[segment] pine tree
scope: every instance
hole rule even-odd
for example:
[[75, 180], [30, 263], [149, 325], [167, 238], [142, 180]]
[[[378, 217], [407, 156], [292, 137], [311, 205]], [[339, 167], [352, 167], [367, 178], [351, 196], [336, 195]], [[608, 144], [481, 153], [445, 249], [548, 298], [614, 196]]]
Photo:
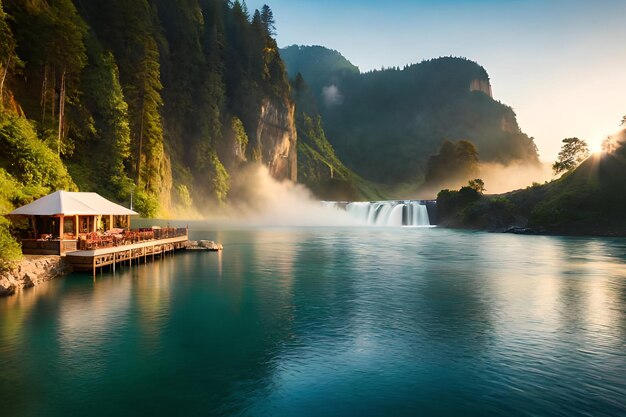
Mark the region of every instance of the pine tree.
[[2, 110], [4, 105], [4, 88], [7, 77], [13, 68], [19, 67], [23, 64], [17, 55], [16, 50], [16, 42], [7, 21], [7, 15], [4, 11], [1, 0], [0, 1], [0, 110]]
[[131, 145], [131, 173], [137, 187], [138, 193], [146, 193], [141, 196], [147, 211], [155, 211], [156, 199], [161, 199], [162, 203], [168, 203], [171, 186], [171, 177], [164, 148], [161, 112], [163, 106], [160, 61], [159, 43], [161, 36], [158, 31], [156, 11], [146, 0], [112, 0], [105, 2], [94, 0], [86, 0], [83, 4], [85, 14], [90, 17], [97, 35], [105, 47], [110, 48], [118, 64], [121, 85], [128, 105]]
[[275, 37], [276, 33], [275, 22], [272, 10], [271, 11], [270, 7], [266, 4], [262, 6], [260, 17], [261, 17], [261, 21], [265, 29], [266, 33], [268, 37]]
[[[87, 39], [87, 44], [88, 65], [85, 69], [83, 76], [82, 83], [84, 94], [84, 103], [93, 122], [93, 133], [82, 143], [77, 144], [76, 156], [82, 167], [82, 171], [87, 172], [91, 183], [86, 184], [88, 189], [97, 188], [106, 195], [117, 200], [124, 200], [129, 197], [131, 189], [131, 181], [127, 174], [131, 156], [130, 141], [130, 130], [128, 116], [128, 106], [125, 101], [119, 79], [119, 72], [112, 52], [103, 50], [95, 36], [91, 34]], [[97, 158], [92, 157], [97, 154]]]
[[15, 24], [14, 33], [19, 46], [18, 51], [26, 62], [25, 74], [31, 88], [40, 85], [40, 100], [25, 104], [32, 114], [36, 108], [40, 114], [41, 128], [48, 131], [49, 145], [59, 154], [70, 155], [73, 144], [69, 138], [66, 103], [78, 108], [80, 95], [79, 86], [81, 73], [86, 63], [84, 39], [87, 31], [87, 26], [78, 13], [71, 0], [58, 0], [47, 2], [43, 0], [34, 0], [24, 3], [14, 2], [8, 3], [7, 11], [13, 17]]

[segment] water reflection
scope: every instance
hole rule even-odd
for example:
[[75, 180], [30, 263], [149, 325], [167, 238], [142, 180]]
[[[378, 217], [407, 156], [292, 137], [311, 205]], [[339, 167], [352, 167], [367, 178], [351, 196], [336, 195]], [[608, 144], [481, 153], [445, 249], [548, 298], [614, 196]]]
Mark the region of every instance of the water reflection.
[[200, 238], [210, 234], [225, 245], [223, 253], [186, 253], [97, 278], [75, 275], [0, 301], [0, 395], [10, 415], [67, 415], [68, 411], [98, 416], [122, 414], [131, 409], [142, 415], [196, 414], [201, 415], [417, 415], [618, 415], [626, 410], [626, 355], [626, 244], [623, 240], [573, 239], [407, 229], [286, 229], [198, 232]]

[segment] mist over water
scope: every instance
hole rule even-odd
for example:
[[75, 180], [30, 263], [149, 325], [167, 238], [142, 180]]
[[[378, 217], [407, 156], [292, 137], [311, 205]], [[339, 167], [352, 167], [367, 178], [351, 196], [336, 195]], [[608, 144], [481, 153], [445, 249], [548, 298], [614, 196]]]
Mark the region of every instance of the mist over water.
[[230, 202], [224, 206], [215, 208], [210, 207], [197, 209], [205, 220], [239, 226], [309, 227], [364, 226], [385, 226], [390, 227], [413, 226], [430, 226], [429, 216], [426, 206], [423, 202], [411, 200], [367, 202], [338, 202], [320, 201], [304, 186], [287, 180], [279, 181], [272, 177], [265, 166], [255, 164], [247, 167], [234, 176]]
[[266, 167], [258, 164], [254, 164], [246, 167], [240, 171], [233, 178], [229, 203], [222, 207], [201, 209], [198, 210], [205, 219], [230, 224], [249, 226], [358, 226], [360, 222], [344, 211], [320, 203], [305, 186], [286, 180], [279, 181], [272, 177]]
[[[280, 181], [273, 178], [266, 167], [260, 164], [249, 164], [237, 171], [232, 177], [228, 202], [222, 205], [214, 205], [199, 207], [176, 214], [178, 218], [205, 220], [215, 223], [243, 226], [265, 226], [288, 227], [307, 226], [311, 227], [334, 226], [430, 226], [427, 209], [420, 200], [398, 200], [371, 202], [321, 202], [303, 185], [286, 180]], [[536, 165], [525, 165], [513, 164], [509, 165], [482, 163], [480, 177], [484, 180], [488, 194], [502, 193], [529, 186], [536, 182], [543, 183], [551, 178], [551, 171], [548, 164]], [[412, 198], [433, 199], [442, 188], [458, 188], [466, 183], [458, 181], [456, 182], [429, 190], [424, 189]]]

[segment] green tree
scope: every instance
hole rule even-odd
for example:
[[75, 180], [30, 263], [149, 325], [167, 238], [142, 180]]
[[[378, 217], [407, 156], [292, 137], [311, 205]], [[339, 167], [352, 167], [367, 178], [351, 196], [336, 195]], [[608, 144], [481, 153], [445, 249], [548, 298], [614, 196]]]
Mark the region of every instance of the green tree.
[[590, 153], [588, 145], [585, 141], [575, 137], [571, 138], [566, 138], [562, 140], [563, 144], [557, 159], [552, 166], [553, 171], [555, 175], [560, 173], [569, 171], [578, 166], [582, 162], [589, 157]]
[[477, 178], [472, 180], [468, 181], [468, 186], [478, 192], [478, 193], [483, 194], [486, 190], [484, 182], [482, 179]]
[[91, 16], [94, 29], [105, 48], [111, 48], [119, 69], [120, 81], [128, 107], [131, 144], [131, 173], [139, 192], [145, 192], [144, 205], [153, 213], [153, 200], [158, 197], [161, 202], [168, 203], [171, 189], [171, 170], [165, 150], [161, 112], [163, 104], [159, 47], [164, 45], [160, 32], [155, 8], [146, 0], [113, 0], [105, 2], [94, 0], [86, 0], [83, 4], [86, 14]]
[[478, 152], [472, 142], [462, 140], [457, 142], [445, 141], [442, 144], [438, 154], [430, 157], [428, 162], [426, 175], [425, 179], [428, 184], [438, 185], [450, 182], [464, 182], [476, 176], [478, 172], [479, 166]]
[[[70, 0], [56, 0], [53, 4], [52, 11], [53, 33], [52, 43], [48, 48], [52, 52], [51, 61], [53, 66], [60, 72], [59, 87], [59, 99], [57, 139], [57, 153], [61, 155], [62, 142], [68, 135], [66, 127], [66, 103], [70, 96], [72, 101], [78, 101], [80, 75], [87, 62], [84, 41], [87, 31], [87, 27]], [[70, 150], [72, 145], [70, 142]]]
[[10, 222], [5, 218], [0, 216], [0, 272], [11, 269], [22, 256], [20, 244], [12, 237], [10, 230]]
[[25, 118], [5, 112], [0, 112], [0, 167], [4, 169], [23, 185], [27, 187], [38, 188], [37, 198], [48, 192], [61, 189], [71, 191], [76, 188], [63, 163], [59, 157], [42, 142], [38, 138], [33, 125]]
[[130, 146], [131, 142], [128, 112], [128, 106], [125, 100], [119, 80], [119, 72], [113, 54], [109, 51], [105, 51], [92, 32], [86, 40], [88, 60], [88, 65], [84, 71], [82, 79], [82, 88], [84, 92], [83, 102], [88, 112], [84, 119], [84, 126], [89, 125], [82, 142], [77, 143], [76, 152], [73, 175], [84, 189], [96, 189], [108, 197], [118, 200], [126, 200], [129, 196], [132, 187], [128, 174], [131, 152]]
[[16, 42], [7, 21], [8, 16], [4, 11], [2, 4], [0, 0], [0, 110], [3, 110], [4, 100], [4, 86], [8, 75], [12, 69], [23, 65], [16, 52]]
[[229, 181], [230, 177], [224, 166], [215, 152], [213, 152], [209, 163], [209, 175], [211, 179], [212, 190], [218, 202], [222, 204], [226, 200], [230, 187]]
[[[70, 108], [66, 108], [67, 104], [75, 108], [80, 107], [80, 77], [86, 62], [84, 39], [87, 31], [87, 26], [78, 13], [71, 0], [57, 0], [48, 2], [44, 0], [32, 0], [28, 2], [9, 2], [7, 9], [14, 21], [14, 33], [19, 46], [18, 52], [26, 62], [25, 73], [27, 82], [32, 90], [39, 86], [39, 100], [33, 100], [28, 103], [29, 110], [37, 109], [42, 123], [42, 130], [47, 130], [46, 135], [49, 141], [49, 146], [59, 154], [71, 155], [73, 145], [67, 121]], [[35, 118], [35, 114], [30, 115]]]
[[267, 36], [274, 37], [276, 36], [276, 30], [274, 17], [271, 9], [266, 3], [262, 7], [260, 14], [260, 18], [264, 28]]
[[245, 159], [246, 152], [249, 141], [248, 137], [245, 131], [243, 124], [239, 118], [233, 117], [231, 120], [231, 128], [234, 134], [235, 140], [238, 146], [238, 156]]

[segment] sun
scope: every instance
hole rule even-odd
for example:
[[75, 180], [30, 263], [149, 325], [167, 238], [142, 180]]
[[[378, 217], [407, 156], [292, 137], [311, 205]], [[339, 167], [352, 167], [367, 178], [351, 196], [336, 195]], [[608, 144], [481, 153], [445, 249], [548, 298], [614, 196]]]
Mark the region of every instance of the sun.
[[602, 147], [601, 143], [594, 143], [590, 145], [590, 150], [592, 154], [600, 154], [602, 151]]

